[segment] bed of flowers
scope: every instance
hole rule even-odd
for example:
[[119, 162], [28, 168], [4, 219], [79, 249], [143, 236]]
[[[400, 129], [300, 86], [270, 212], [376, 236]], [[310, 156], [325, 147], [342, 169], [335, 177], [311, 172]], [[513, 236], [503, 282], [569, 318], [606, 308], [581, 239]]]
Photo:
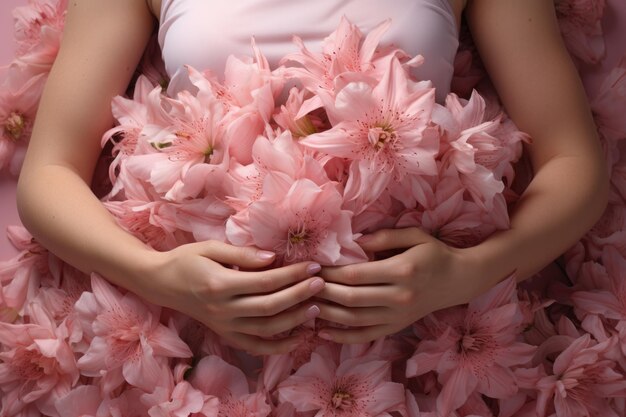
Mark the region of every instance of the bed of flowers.
[[[7, 232], [22, 254], [0, 264], [0, 415], [5, 416], [456, 416], [507, 417], [546, 416], [625, 416], [626, 412], [626, 194], [626, 61], [621, 61], [597, 91], [588, 92], [611, 173], [611, 197], [605, 215], [586, 236], [543, 273], [517, 286], [513, 276], [467, 304], [432, 313], [401, 333], [363, 345], [338, 345], [315, 336], [328, 323], [317, 320], [295, 330], [303, 343], [290, 354], [253, 358], [228, 346], [202, 324], [175, 311], [153, 305], [96, 275], [86, 276], [44, 249], [19, 225]], [[368, 256], [355, 241], [362, 235], [381, 228], [417, 226], [455, 247], [468, 247], [509, 226], [507, 207], [513, 203], [526, 180], [521, 148], [532, 139], [518, 130], [502, 110], [485, 77], [469, 38], [463, 35], [450, 94], [443, 104], [435, 103], [433, 84], [409, 75], [423, 60], [379, 41], [392, 22], [385, 21], [365, 35], [345, 18], [318, 52], [294, 37], [294, 51], [273, 69], [252, 40], [249, 57], [229, 57], [224, 74], [212, 74], [187, 66], [168, 81], [153, 49], [149, 50], [126, 97], [116, 97], [111, 105], [118, 124], [103, 136], [103, 172], [93, 186], [121, 226], [159, 251], [186, 243], [211, 239], [275, 251], [278, 265], [311, 260], [327, 266], [367, 261]], [[29, 5], [15, 10], [16, 59], [2, 70], [0, 97], [0, 168], [5, 175], [18, 175], [44, 81], [59, 48], [66, 0], [31, 0]], [[604, 1], [556, 0], [556, 7], [566, 44], [580, 68], [600, 63], [605, 53], [601, 20], [606, 8]]]

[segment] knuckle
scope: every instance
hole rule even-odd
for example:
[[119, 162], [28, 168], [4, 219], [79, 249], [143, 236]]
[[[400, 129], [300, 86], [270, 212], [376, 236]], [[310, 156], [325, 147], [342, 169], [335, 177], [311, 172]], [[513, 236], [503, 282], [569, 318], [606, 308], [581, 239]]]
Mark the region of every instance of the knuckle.
[[413, 278], [416, 274], [417, 270], [416, 266], [409, 262], [403, 262], [398, 265], [397, 270], [399, 277], [403, 278], [404, 279], [409, 279]]
[[208, 252], [213, 253], [218, 250], [218, 242], [214, 240], [208, 240], [203, 242], [203, 245]]
[[357, 297], [356, 292], [349, 288], [347, 289], [346, 289], [342, 296], [342, 300], [344, 305], [350, 307], [356, 306], [355, 305], [357, 301]]
[[401, 291], [395, 296], [395, 300], [396, 305], [403, 306], [408, 306], [413, 304], [414, 302], [414, 298], [413, 294], [409, 291]]
[[343, 324], [350, 326], [358, 326], [362, 325], [362, 320], [360, 317], [353, 313], [348, 313], [344, 318], [344, 322]]
[[272, 291], [273, 289], [273, 282], [272, 278], [269, 274], [265, 273], [259, 275], [257, 284], [259, 289], [262, 293], [267, 293]]
[[253, 259], [254, 257], [252, 248], [239, 246], [233, 246], [233, 253], [235, 257], [236, 255], [236, 259]]
[[226, 285], [223, 279], [220, 279], [216, 277], [209, 277], [204, 280], [200, 293], [204, 299], [209, 298], [220, 298], [226, 291]]
[[275, 315], [279, 310], [279, 306], [273, 301], [268, 301], [259, 305], [259, 314], [266, 317]]
[[348, 285], [355, 285], [359, 284], [359, 274], [357, 269], [353, 267], [346, 267], [345, 271], [345, 275], [344, 279]]
[[384, 229], [379, 231], [375, 234], [377, 242], [381, 244], [384, 244], [390, 241], [391, 237], [391, 231], [387, 229]]

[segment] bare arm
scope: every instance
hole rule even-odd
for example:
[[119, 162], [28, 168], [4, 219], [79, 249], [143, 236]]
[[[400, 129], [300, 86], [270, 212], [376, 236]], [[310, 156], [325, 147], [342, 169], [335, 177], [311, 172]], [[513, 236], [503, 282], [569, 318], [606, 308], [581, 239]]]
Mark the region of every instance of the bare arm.
[[[291, 349], [296, 341], [292, 338], [268, 341], [261, 338], [288, 330], [309, 319], [318, 310], [303, 302], [322, 288], [324, 282], [312, 276], [319, 270], [309, 262], [262, 272], [242, 272], [224, 268], [220, 263], [237, 265], [250, 269], [258, 269], [272, 263], [272, 254], [264, 254], [252, 248], [238, 248], [218, 242], [201, 242], [183, 246], [167, 252], [157, 252], [120, 228], [88, 187], [100, 150], [100, 137], [112, 125], [111, 98], [124, 92], [153, 28], [153, 19], [144, 0], [70, 0], [62, 46], [44, 91], [32, 137], [18, 186], [18, 206], [23, 223], [39, 241], [64, 260], [87, 273], [95, 272], [155, 303], [181, 311], [203, 322], [237, 346], [259, 353], [271, 353]], [[297, 305], [296, 310], [283, 311]]]
[[121, 230], [88, 187], [100, 150], [100, 137], [105, 130], [112, 126], [111, 97], [123, 93], [146, 44], [154, 23], [143, 0], [116, 0], [107, 2], [69, 1], [67, 20], [61, 49], [49, 77], [40, 105], [31, 141], [18, 185], [18, 209], [23, 223], [36, 238], [62, 258], [85, 272], [99, 272], [118, 284], [137, 291], [137, 282], [123, 280], [133, 268], [131, 264], [145, 258], [139, 254], [150, 251], [141, 242]]
[[469, 249], [454, 249], [416, 228], [378, 231], [361, 245], [365, 250], [376, 252], [394, 249], [408, 249], [401, 254], [379, 261], [325, 269], [321, 274], [328, 282], [320, 297], [331, 302], [322, 304], [320, 317], [333, 322], [356, 327], [351, 329], [325, 329], [320, 336], [346, 343], [361, 343], [398, 331], [425, 315], [443, 308], [464, 303], [483, 293], [514, 272], [520, 281], [532, 276], [574, 244], [599, 218], [607, 202], [608, 186], [607, 172], [594, 125], [580, 80], [560, 37], [552, 2], [544, 0], [469, 0], [467, 15], [476, 44], [507, 111], [519, 128], [532, 136], [533, 142], [528, 148], [535, 175], [511, 214], [511, 228], [489, 237], [485, 242]]
[[552, 2], [541, 0], [472, 0], [468, 3], [467, 16], [474, 39], [490, 76], [508, 113], [521, 130], [528, 132], [533, 137], [533, 143], [527, 147], [535, 175], [511, 214], [511, 229], [497, 234], [471, 251], [478, 261], [486, 267], [485, 276], [490, 278], [486, 289], [516, 269], [519, 281], [525, 279], [537, 272], [575, 243], [598, 219], [606, 206], [608, 193], [608, 177], [596, 130], [581, 82], [561, 39]]

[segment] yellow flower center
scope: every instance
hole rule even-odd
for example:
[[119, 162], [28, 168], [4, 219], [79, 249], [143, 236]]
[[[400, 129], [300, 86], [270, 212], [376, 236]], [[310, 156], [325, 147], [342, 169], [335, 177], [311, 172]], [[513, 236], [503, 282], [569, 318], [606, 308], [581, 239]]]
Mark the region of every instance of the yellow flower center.
[[25, 128], [25, 118], [18, 113], [12, 112], [8, 118], [5, 124], [4, 128], [9, 137], [11, 137], [14, 141], [18, 141], [22, 135]]
[[368, 139], [371, 144], [378, 150], [382, 149], [389, 141], [394, 141], [396, 138], [396, 134], [390, 126], [386, 125], [384, 126], [376, 126], [369, 129], [368, 135]]
[[352, 395], [344, 391], [338, 390], [333, 393], [332, 400], [332, 404], [335, 409], [345, 409], [351, 407], [353, 402]]

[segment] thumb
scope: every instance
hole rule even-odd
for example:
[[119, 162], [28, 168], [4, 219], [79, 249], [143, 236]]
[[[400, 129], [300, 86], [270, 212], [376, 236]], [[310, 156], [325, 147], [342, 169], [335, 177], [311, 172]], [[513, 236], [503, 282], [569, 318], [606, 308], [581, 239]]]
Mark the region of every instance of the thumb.
[[420, 244], [432, 242], [437, 240], [427, 232], [415, 227], [410, 228], [396, 229], [382, 229], [373, 233], [363, 236], [357, 239], [357, 243], [366, 251], [371, 252], [377, 252], [396, 249], [403, 249], [412, 247]]
[[198, 254], [219, 263], [236, 266], [248, 269], [255, 269], [269, 266], [275, 260], [276, 256], [274, 252], [262, 250], [251, 246], [246, 247], [240, 246], [235, 246], [222, 242], [213, 240], [193, 243]]

